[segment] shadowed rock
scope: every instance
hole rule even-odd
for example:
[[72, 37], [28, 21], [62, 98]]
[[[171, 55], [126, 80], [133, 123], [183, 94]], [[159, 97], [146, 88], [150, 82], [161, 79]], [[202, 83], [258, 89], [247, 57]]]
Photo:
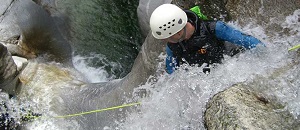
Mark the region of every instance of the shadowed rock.
[[171, 0], [139, 0], [139, 4], [137, 8], [137, 14], [139, 19], [139, 23], [141, 30], [142, 33], [145, 38], [147, 36], [150, 29], [149, 22], [151, 15], [155, 8], [156, 8], [160, 5], [166, 3], [170, 3], [173, 1]]
[[[23, 97], [25, 96], [29, 99], [35, 99], [39, 98], [42, 102], [49, 102], [49, 98], [51, 98], [50, 111], [54, 112], [58, 115], [65, 115], [73, 113], [77, 113], [116, 106], [128, 103], [128, 99], [132, 99], [132, 93], [134, 89], [140, 85], [144, 84], [151, 75], [155, 75], [156, 71], [156, 66], [159, 60], [157, 59], [163, 49], [163, 44], [149, 33], [136, 60], [130, 73], [126, 77], [107, 82], [91, 84], [80, 78], [78, 72], [69, 68], [62, 68], [56, 64], [50, 64], [29, 62], [26, 68], [25, 68], [20, 76], [22, 83], [22, 88], [23, 88], [18, 96]], [[103, 128], [106, 126], [114, 126], [116, 121], [120, 121], [125, 116], [129, 109], [125, 108], [121, 110], [118, 109], [109, 111], [78, 116], [75, 119], [83, 129], [94, 129]], [[47, 86], [48, 89], [46, 89], [40, 86]], [[48, 106], [41, 106], [42, 107], [50, 107]], [[34, 90], [34, 93], [30, 93]], [[51, 96], [47, 98], [50, 94]]]
[[9, 52], [8, 52], [6, 47], [1, 44], [0, 45], [0, 56], [1, 60], [0, 65], [0, 88], [2, 92], [5, 92], [11, 95], [15, 95], [17, 93], [17, 89], [20, 83], [18, 77], [17, 77], [19, 73], [17, 70], [17, 67], [12, 58], [12, 57]]
[[[20, 48], [13, 50], [19, 51], [21, 50], [29, 52], [28, 54], [42, 55], [47, 54], [46, 62], [52, 60], [63, 63], [70, 66], [72, 65], [71, 58], [72, 60], [72, 49], [70, 45], [66, 39], [62, 35], [56, 25], [52, 17], [41, 7], [30, 0], [16, 0], [12, 2], [4, 13], [0, 22], [0, 33], [2, 33], [1, 38], [0, 36], [1, 41], [7, 41], [7, 39], [18, 36], [21, 38], [18, 44], [14, 45], [14, 48]], [[30, 57], [26, 55], [22, 57]]]
[[[19, 69], [13, 60], [12, 55], [24, 57], [30, 59], [34, 58], [37, 56], [48, 55], [44, 59], [45, 62], [57, 61], [67, 66], [72, 66], [72, 51], [71, 47], [66, 39], [62, 35], [59, 31], [55, 23], [48, 13], [43, 9], [32, 1], [30, 0], [2, 0], [0, 7], [0, 56], [1, 60], [0, 65], [0, 87], [1, 91], [7, 93], [11, 95], [16, 95], [23, 86], [24, 88], [23, 82], [20, 82], [19, 77], [20, 72], [22, 68]], [[14, 129], [18, 126], [20, 122], [14, 122], [13, 119], [9, 120], [5, 117], [12, 117], [6, 113], [2, 113], [4, 108], [0, 105], [2, 111], [0, 114], [1, 118], [0, 129]], [[14, 106], [7, 106], [7, 108], [11, 108]], [[5, 104], [5, 100], [1, 102]]]
[[[93, 84], [89, 84], [84, 87], [79, 88], [70, 90], [68, 89], [64, 90], [67, 95], [62, 95], [66, 105], [68, 113], [75, 113], [97, 109], [101, 108], [105, 108], [114, 106], [118, 106], [122, 104], [127, 103], [128, 99], [132, 99], [132, 93], [134, 89], [140, 85], [144, 84], [150, 76], [155, 74], [156, 70], [156, 66], [159, 60], [157, 59], [159, 55], [164, 49], [163, 45], [160, 40], [155, 39], [149, 32], [148, 36], [143, 44], [142, 48], [135, 61], [132, 69], [130, 73], [125, 77], [121, 79], [116, 80], [105, 83]], [[93, 114], [85, 115], [77, 118], [81, 124], [80, 126], [84, 127], [84, 129], [93, 129], [102, 128], [105, 126], [111, 126], [115, 125], [115, 121], [119, 121], [119, 119], [124, 119], [123, 117], [128, 109], [125, 108], [121, 110], [115, 110]], [[101, 122], [98, 121], [101, 120]]]
[[[109, 107], [113, 106], [117, 106], [126, 102], [132, 95], [133, 89], [146, 82], [150, 75], [154, 74], [156, 70], [157, 60], [158, 55], [162, 52], [163, 46], [159, 41], [155, 39], [149, 33], [146, 39], [131, 71], [127, 76], [122, 79], [112, 81], [104, 83], [94, 84], [90, 84], [76, 79], [77, 77], [71, 72], [54, 64], [42, 64], [37, 63], [29, 64], [28, 68], [23, 73], [21, 78], [24, 88], [19, 96], [27, 96], [28, 99], [38, 99], [42, 100], [44, 96], [49, 96], [46, 94], [52, 94], [50, 108], [55, 114], [62, 115], [77, 113]], [[206, 113], [209, 117], [205, 117], [209, 129], [218, 128], [255, 128], [288, 128], [299, 128], [288, 112], [275, 112], [272, 110], [281, 109], [283, 106], [277, 106], [262, 97], [258, 97], [254, 92], [240, 86], [235, 86], [214, 97], [217, 100], [212, 100]], [[35, 53], [40, 54], [46, 52], [52, 54], [54, 58], [62, 59], [62, 61], [66, 60], [69, 54], [64, 54], [70, 50], [60, 43], [64, 43], [61, 36], [57, 36], [55, 29], [48, 32], [44, 31], [55, 27], [49, 18], [45, 16], [38, 18], [39, 14], [46, 14], [39, 8], [35, 10], [28, 7], [36, 7], [36, 5], [32, 6], [30, 1], [26, 4], [20, 4], [24, 1], [15, 1], [23, 6], [24, 10], [23, 16], [18, 17], [18, 24], [20, 24], [20, 28], [11, 26], [12, 32], [17, 32], [19, 28], [24, 36], [24, 44]], [[75, 119], [85, 129], [97, 129], [113, 125], [115, 120], [122, 119], [125, 114], [127, 109], [110, 111], [81, 116]], [[286, 121], [288, 125], [279, 126], [279, 125], [270, 126], [256, 123], [264, 116], [269, 115], [276, 123], [280, 124]], [[242, 113], [246, 118], [243, 120], [237, 119]], [[272, 120], [266, 119], [263, 123], [268, 123]], [[52, 89], [45, 89], [40, 86], [45, 86]], [[233, 95], [227, 99], [225, 95]], [[49, 25], [40, 24], [38, 21], [42, 22]], [[238, 116], [234, 113], [242, 112]], [[243, 98], [239, 98], [239, 95], [243, 95]], [[228, 121], [223, 119], [229, 117]], [[254, 113], [254, 117], [249, 115]], [[27, 23], [23, 21], [32, 21]], [[221, 106], [226, 109], [220, 109]], [[235, 124], [233, 126], [227, 123]], [[66, 52], [62, 52], [66, 48]], [[31, 69], [31, 72], [26, 71]], [[30, 30], [34, 30], [32, 33]], [[36, 41], [33, 43], [30, 41]]]

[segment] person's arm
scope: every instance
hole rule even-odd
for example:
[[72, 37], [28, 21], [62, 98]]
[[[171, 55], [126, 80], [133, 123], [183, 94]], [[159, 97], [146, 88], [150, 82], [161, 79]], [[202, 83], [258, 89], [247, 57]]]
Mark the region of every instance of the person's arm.
[[173, 57], [173, 53], [169, 47], [167, 45], [166, 47], [166, 51], [167, 55], [166, 60], [166, 71], [168, 74], [172, 74], [174, 72], [176, 65], [176, 60], [173, 60], [176, 58]]
[[231, 42], [231, 43], [245, 47], [246, 49], [250, 49], [256, 47], [258, 43], [264, 44], [261, 41], [254, 37], [250, 35], [248, 35], [238, 30], [233, 28], [233, 27], [228, 26], [228, 25], [221, 21], [217, 21], [215, 31], [217, 38], [218, 38], [225, 41]]

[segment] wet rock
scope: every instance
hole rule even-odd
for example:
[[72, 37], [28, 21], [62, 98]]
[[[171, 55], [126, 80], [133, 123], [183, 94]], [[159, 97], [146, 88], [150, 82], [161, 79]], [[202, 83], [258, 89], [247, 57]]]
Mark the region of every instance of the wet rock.
[[172, 0], [140, 0], [137, 9], [137, 13], [139, 21], [139, 25], [141, 29], [141, 31], [144, 37], [146, 37], [147, 36], [150, 29], [149, 22], [151, 15], [155, 8], [156, 8], [160, 5], [166, 3], [171, 3]]
[[7, 49], [10, 54], [14, 56], [18, 56], [23, 57], [28, 59], [32, 59], [37, 57], [37, 55], [28, 48], [27, 47], [27, 46], [22, 43], [22, 36], [17, 36], [19, 35], [6, 39], [8, 40], [2, 41], [0, 41], [0, 44], [2, 44], [7, 47]]
[[[0, 23], [0, 31], [1, 35], [0, 36], [1, 41], [7, 41], [12, 38], [16, 37], [20, 37], [19, 44], [11, 44], [10, 48], [15, 48], [11, 50], [17, 50], [21, 48], [23, 52], [17, 53], [20, 54], [26, 51], [29, 53], [27, 54], [41, 55], [48, 54], [46, 61], [56, 61], [71, 66], [72, 64], [72, 50], [71, 46], [68, 41], [62, 34], [58, 28], [52, 17], [41, 7], [32, 1], [30, 0], [15, 0], [10, 3], [2, 15]], [[23, 56], [26, 57], [31, 57], [29, 56]]]
[[8, 9], [13, 1], [14, 0], [1, 0], [0, 11], [0, 18], [1, 16], [1, 15], [5, 14], [5, 13]]
[[66, 39], [71, 39], [71, 35], [69, 30], [71, 30], [70, 23], [70, 19], [68, 13], [68, 9], [57, 9], [59, 8], [56, 0], [33, 0], [33, 1], [44, 9], [53, 19], [57, 27], [60, 32], [64, 37]]
[[[151, 33], [149, 33], [136, 59], [132, 68], [131, 72], [121, 79], [113, 80], [109, 82], [100, 83], [88, 84], [84, 87], [80, 87], [80, 90], [76, 89], [68, 90], [70, 89], [60, 90], [63, 93], [70, 93], [67, 95], [63, 95], [64, 104], [67, 108], [67, 113], [77, 113], [81, 111], [88, 111], [93, 109], [97, 106], [103, 108], [112, 106], [116, 106], [126, 103], [127, 99], [131, 99], [133, 93], [135, 88], [144, 83], [148, 80], [151, 75], [156, 75], [157, 65], [159, 61], [158, 57], [161, 53], [163, 51], [164, 45], [161, 40], [158, 40], [153, 37]], [[120, 111], [109, 111], [95, 114], [91, 114], [80, 117], [77, 118], [80, 123], [80, 126], [84, 127], [84, 129], [97, 129], [102, 128], [106, 126], [114, 126], [116, 121], [124, 120], [125, 113], [130, 109], [124, 108]], [[80, 120], [88, 120], [88, 121], [83, 122]], [[101, 120], [101, 122], [98, 121]]]
[[209, 19], [222, 20], [226, 21], [230, 20], [230, 15], [229, 15], [227, 10], [225, 6], [225, 3], [227, 3], [223, 0], [216, 0], [212, 1], [204, 0], [173, 0], [172, 3], [177, 5], [183, 8], [184, 9], [189, 9], [197, 5], [198, 6], [200, 7], [202, 13], [208, 17]]
[[1, 60], [0, 65], [0, 87], [1, 91], [5, 92], [11, 95], [15, 95], [17, 93], [20, 81], [19, 82], [18, 76], [19, 72], [17, 71], [17, 67], [13, 60], [11, 55], [10, 54], [7, 50], [7, 49], [4, 45], [0, 44], [0, 56]]
[[226, 8], [229, 12], [230, 15], [234, 21], [239, 21], [240, 24], [243, 25], [249, 24], [249, 21], [255, 21], [259, 24], [266, 28], [268, 32], [277, 32], [283, 29], [280, 27], [281, 23], [285, 20], [286, 16], [290, 15], [296, 10], [300, 8], [300, 1], [298, 0], [288, 0], [290, 1], [282, 0], [271, 1], [265, 0], [258, 1], [244, 0], [227, 0], [226, 7]]
[[258, 93], [247, 88], [247, 86], [240, 84], [231, 87], [224, 91], [217, 94], [211, 99], [207, 105], [207, 109], [205, 113], [205, 122], [207, 129], [211, 130], [230, 129], [254, 129], [252, 130], [265, 129], [279, 130], [286, 129], [295, 130], [300, 128], [300, 125], [289, 112], [285, 110], [283, 105], [267, 99], [262, 95], [256, 94]]

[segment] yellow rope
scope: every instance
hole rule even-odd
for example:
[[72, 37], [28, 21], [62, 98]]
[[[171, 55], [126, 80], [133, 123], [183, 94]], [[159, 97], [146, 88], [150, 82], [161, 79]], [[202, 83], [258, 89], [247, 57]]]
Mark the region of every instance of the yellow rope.
[[[136, 102], [138, 103], [125, 104], [120, 106], [118, 106], [107, 108], [97, 110], [93, 110], [91, 111], [85, 112], [74, 114], [67, 115], [61, 116], [57, 116], [51, 118], [64, 118], [78, 116], [89, 114], [94, 113], [106, 111], [110, 110], [114, 110], [115, 109], [127, 107], [136, 105], [140, 105], [140, 102]], [[33, 116], [29, 115], [25, 117], [28, 118], [35, 118], [33, 119], [41, 118], [41, 115], [40, 117], [38, 116]]]
[[290, 51], [300, 48], [300, 44], [297, 45], [292, 47], [293, 48], [288, 49], [288, 51]]

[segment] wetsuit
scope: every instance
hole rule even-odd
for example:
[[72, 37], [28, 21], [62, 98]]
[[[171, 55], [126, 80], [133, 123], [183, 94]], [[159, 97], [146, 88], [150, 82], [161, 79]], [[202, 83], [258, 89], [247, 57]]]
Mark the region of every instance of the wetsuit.
[[189, 10], [185, 10], [188, 17], [188, 22], [192, 24], [195, 28], [194, 34], [188, 40], [177, 43], [168, 43], [166, 49], [167, 54], [166, 61], [166, 71], [170, 74], [174, 72], [175, 68], [183, 63], [187, 63], [191, 65], [197, 64], [200, 66], [204, 63], [210, 64], [217, 63], [221, 63], [222, 58], [225, 51], [225, 41], [229, 42], [242, 47], [246, 49], [250, 49], [256, 47], [257, 44], [261, 43], [261, 41], [249, 35], [247, 35], [227, 25], [221, 21], [215, 21], [207, 20], [203, 21], [199, 19], [197, 15], [193, 12]]

